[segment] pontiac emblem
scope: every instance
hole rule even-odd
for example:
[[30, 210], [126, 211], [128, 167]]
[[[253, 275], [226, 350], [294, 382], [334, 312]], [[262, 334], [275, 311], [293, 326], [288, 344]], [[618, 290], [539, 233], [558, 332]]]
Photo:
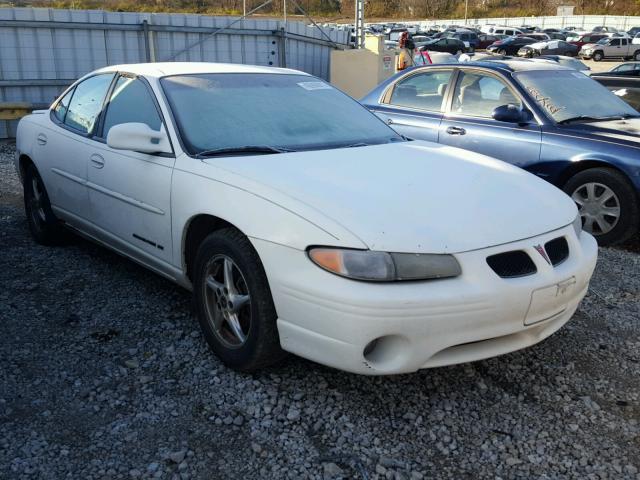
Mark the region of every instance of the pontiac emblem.
[[544, 259], [550, 266], [551, 264], [551, 262], [544, 248], [539, 244], [537, 245], [535, 245], [534, 248]]

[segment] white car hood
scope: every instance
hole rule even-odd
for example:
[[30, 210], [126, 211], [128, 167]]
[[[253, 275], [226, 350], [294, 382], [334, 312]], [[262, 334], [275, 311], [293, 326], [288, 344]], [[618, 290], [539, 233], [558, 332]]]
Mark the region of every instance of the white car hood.
[[573, 221], [577, 213], [576, 207], [569, 197], [552, 185], [520, 169], [503, 162], [467, 151], [427, 142], [416, 141], [363, 147], [257, 156], [240, 156], [208, 159], [206, 162], [262, 185], [279, 194], [281, 206], [304, 216], [313, 223], [322, 223], [322, 218], [328, 218], [360, 239], [370, 250], [422, 253], [455, 253], [497, 245], [527, 238], [565, 226]]

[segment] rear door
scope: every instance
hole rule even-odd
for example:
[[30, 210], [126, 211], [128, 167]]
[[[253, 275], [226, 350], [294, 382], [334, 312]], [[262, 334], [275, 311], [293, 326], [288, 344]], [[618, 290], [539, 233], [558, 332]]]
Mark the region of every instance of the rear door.
[[172, 258], [171, 217], [170, 213], [171, 181], [175, 156], [170, 154], [150, 154], [126, 150], [114, 150], [105, 143], [108, 133], [113, 126], [125, 123], [144, 123], [154, 130], [166, 129], [156, 98], [151, 88], [143, 78], [122, 73], [116, 80], [104, 113], [98, 135], [93, 139], [88, 168], [88, 188], [92, 219], [108, 242], [114, 244], [124, 244], [140, 256], [151, 256], [170, 264]]
[[458, 70], [451, 97], [440, 125], [439, 143], [464, 149], [494, 157], [521, 167], [537, 162], [540, 156], [541, 140], [541, 128], [535, 120], [524, 126], [511, 123], [497, 121], [492, 118], [493, 110], [498, 106], [510, 104], [522, 107], [523, 101], [515, 89], [509, 86], [505, 79], [493, 72], [470, 68]]
[[453, 68], [426, 68], [402, 77], [384, 93], [380, 103], [373, 111], [384, 121], [402, 135], [415, 139], [437, 142], [444, 103], [453, 73]]

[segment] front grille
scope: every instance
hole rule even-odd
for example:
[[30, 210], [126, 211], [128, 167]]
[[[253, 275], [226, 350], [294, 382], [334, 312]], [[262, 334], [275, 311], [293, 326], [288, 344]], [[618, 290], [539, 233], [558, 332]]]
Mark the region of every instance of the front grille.
[[527, 253], [523, 251], [519, 250], [497, 254], [487, 257], [487, 262], [496, 274], [503, 278], [509, 278], [525, 276], [536, 273], [537, 270], [535, 265]]
[[553, 266], [557, 266], [563, 262], [568, 258], [569, 254], [569, 249], [567, 241], [564, 237], [559, 237], [550, 241], [545, 244], [545, 249], [550, 260]]

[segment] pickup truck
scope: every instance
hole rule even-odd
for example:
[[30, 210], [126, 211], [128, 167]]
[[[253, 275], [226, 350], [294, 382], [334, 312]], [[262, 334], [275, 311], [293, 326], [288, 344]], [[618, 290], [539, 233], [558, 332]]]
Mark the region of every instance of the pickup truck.
[[627, 37], [612, 37], [600, 39], [597, 43], [583, 45], [578, 55], [585, 59], [592, 59], [595, 61], [600, 61], [606, 58], [612, 58], [616, 57], [626, 59], [633, 59], [640, 62], [640, 45], [633, 44], [631, 39]]

